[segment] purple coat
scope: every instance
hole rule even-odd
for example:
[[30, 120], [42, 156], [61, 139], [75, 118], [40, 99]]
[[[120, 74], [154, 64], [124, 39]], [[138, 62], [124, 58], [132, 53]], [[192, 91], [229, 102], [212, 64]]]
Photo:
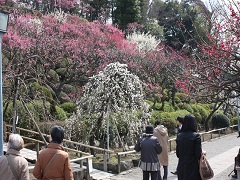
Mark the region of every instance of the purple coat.
[[162, 151], [162, 148], [157, 138], [151, 135], [147, 135], [144, 137], [139, 139], [136, 145], [135, 146], [134, 150], [138, 151], [137, 152], [141, 151], [141, 158], [139, 166], [143, 171], [159, 171], [160, 169], [160, 164], [158, 158], [158, 153], [159, 155]]

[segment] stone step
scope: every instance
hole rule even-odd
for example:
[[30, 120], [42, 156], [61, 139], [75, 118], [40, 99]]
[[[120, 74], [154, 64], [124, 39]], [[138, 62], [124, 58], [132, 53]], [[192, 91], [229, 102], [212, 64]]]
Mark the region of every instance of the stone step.
[[93, 180], [104, 180], [108, 179], [113, 176], [115, 175], [113, 174], [99, 170], [95, 169], [92, 169], [94, 170], [90, 173], [90, 177], [91, 176]]

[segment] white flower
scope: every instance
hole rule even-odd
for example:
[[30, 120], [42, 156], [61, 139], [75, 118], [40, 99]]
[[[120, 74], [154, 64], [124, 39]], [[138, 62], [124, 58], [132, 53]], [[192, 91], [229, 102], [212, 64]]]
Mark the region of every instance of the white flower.
[[160, 42], [161, 41], [158, 41], [155, 37], [148, 33], [142, 33], [138, 32], [134, 31], [136, 32], [131, 33], [133, 34], [127, 35], [127, 39], [132, 42], [136, 43], [137, 47], [139, 51], [150, 51], [155, 50]]

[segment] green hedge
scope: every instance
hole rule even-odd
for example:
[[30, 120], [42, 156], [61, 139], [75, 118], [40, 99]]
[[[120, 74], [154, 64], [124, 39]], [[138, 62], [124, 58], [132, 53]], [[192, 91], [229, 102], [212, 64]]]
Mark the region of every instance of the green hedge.
[[226, 115], [222, 114], [214, 114], [212, 118], [212, 128], [220, 128], [229, 127], [230, 125], [230, 121], [228, 117]]

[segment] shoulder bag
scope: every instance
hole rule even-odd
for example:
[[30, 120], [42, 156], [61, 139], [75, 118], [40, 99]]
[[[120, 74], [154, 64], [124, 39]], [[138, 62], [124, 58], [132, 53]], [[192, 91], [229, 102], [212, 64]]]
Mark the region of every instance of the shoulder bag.
[[42, 176], [43, 178], [44, 174], [53, 160], [55, 157], [60, 151], [59, 149], [53, 156], [49, 162], [48, 163], [44, 170], [42, 170]]
[[209, 163], [206, 158], [206, 155], [204, 154], [202, 154], [200, 159], [199, 162], [199, 169], [200, 175], [202, 179], [203, 180], [211, 179], [214, 175], [214, 173]]

